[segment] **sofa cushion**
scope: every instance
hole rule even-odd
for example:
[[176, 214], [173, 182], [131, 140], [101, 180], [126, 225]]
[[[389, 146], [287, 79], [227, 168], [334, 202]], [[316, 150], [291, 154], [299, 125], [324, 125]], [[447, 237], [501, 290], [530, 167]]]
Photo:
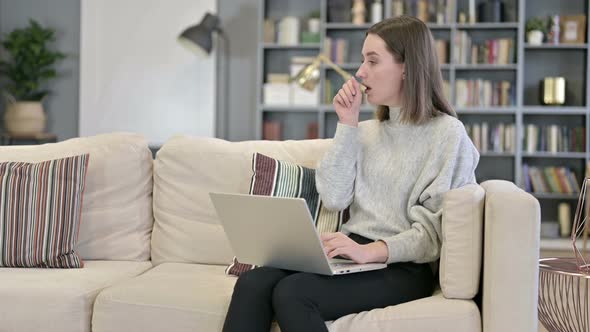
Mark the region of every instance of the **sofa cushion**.
[[480, 313], [476, 304], [472, 300], [449, 299], [445, 298], [440, 290], [435, 292], [433, 296], [393, 306], [345, 316], [331, 323], [328, 329], [333, 332], [374, 331], [397, 331], [420, 332], [445, 331], [462, 332], [482, 332]]
[[137, 275], [152, 267], [150, 262], [92, 261], [86, 261], [83, 269], [29, 269], [7, 268], [0, 269], [0, 331], [36, 332], [41, 331], [79, 332], [90, 332], [93, 303], [100, 290], [120, 281]]
[[442, 242], [439, 279], [442, 292], [447, 298], [466, 299], [472, 299], [478, 293], [481, 272], [483, 249], [483, 219], [485, 195], [483, 188], [476, 184], [471, 184], [450, 191], [445, 194], [443, 201], [442, 226]]
[[[118, 284], [101, 292], [97, 298], [94, 307], [93, 332], [126, 332], [173, 331], [177, 332], [202, 331], [221, 331], [236, 279], [223, 274], [224, 266], [174, 263], [164, 263], [136, 278]], [[443, 331], [474, 332], [481, 331], [480, 315], [477, 307], [471, 300], [461, 300], [445, 299], [439, 291], [435, 296], [381, 309], [345, 316], [333, 322], [328, 322], [331, 331], [428, 331]]]
[[88, 154], [34, 163], [12, 162], [0, 162], [0, 232], [0, 267], [32, 267], [77, 268], [82, 267], [83, 263], [74, 248], [78, 236], [85, 179], [88, 163]]
[[76, 250], [84, 260], [148, 260], [150, 256], [150, 237], [153, 224], [152, 209], [152, 156], [145, 139], [137, 134], [116, 133], [80, 138], [76, 138], [57, 143], [32, 146], [0, 146], [0, 162], [7, 161], [37, 162], [45, 160], [61, 158], [81, 154], [89, 154], [90, 158], [87, 172], [80, 228]]
[[218, 139], [177, 136], [167, 141], [158, 152], [154, 164], [154, 212], [155, 222], [152, 238], [152, 261], [156, 264], [167, 262], [187, 262], [217, 264], [228, 264], [234, 256], [209, 198], [210, 191], [248, 194], [252, 172], [252, 154], [257, 152], [307, 167], [314, 168], [330, 144], [330, 140], [276, 141], [256, 141], [230, 142]]
[[221, 331], [235, 282], [237, 278], [224, 275], [224, 266], [175, 263], [163, 263], [142, 275], [130, 280], [118, 284], [102, 291], [96, 299], [92, 324], [94, 332], [173, 331], [177, 332], [188, 331]]
[[[348, 219], [348, 210], [344, 213], [340, 211], [330, 211], [323, 206], [315, 185], [315, 169], [306, 167], [290, 162], [278, 160], [268, 156], [258, 153], [254, 153], [252, 161], [253, 173], [249, 193], [253, 195], [258, 195], [279, 197], [304, 198], [307, 204], [311, 215], [319, 232], [334, 232], [338, 231], [342, 223]], [[235, 257], [233, 261], [226, 270], [226, 273], [239, 276], [242, 273], [253, 268], [253, 265], [239, 262]]]

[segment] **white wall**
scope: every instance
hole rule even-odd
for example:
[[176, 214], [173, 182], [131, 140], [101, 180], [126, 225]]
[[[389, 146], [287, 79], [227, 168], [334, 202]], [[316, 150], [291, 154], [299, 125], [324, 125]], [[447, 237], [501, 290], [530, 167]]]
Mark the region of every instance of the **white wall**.
[[202, 136], [215, 136], [215, 89], [216, 85], [214, 52], [208, 57], [201, 57], [189, 51], [177, 42], [177, 36], [187, 27], [198, 23], [205, 12], [216, 12], [216, 0], [81, 0], [80, 65], [80, 137], [115, 131], [129, 131], [141, 133], [147, 137], [151, 145], [160, 145], [173, 135], [181, 133]]

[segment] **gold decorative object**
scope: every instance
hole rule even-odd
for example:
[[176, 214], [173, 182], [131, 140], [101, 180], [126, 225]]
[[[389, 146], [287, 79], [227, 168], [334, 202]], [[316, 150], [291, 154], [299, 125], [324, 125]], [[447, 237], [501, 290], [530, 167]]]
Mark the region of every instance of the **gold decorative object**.
[[[331, 61], [328, 57], [321, 53], [312, 61], [313, 62], [299, 71], [299, 72], [293, 79], [298, 85], [309, 91], [313, 91], [319, 82], [320, 78], [320, 64], [324, 62], [342, 76], [346, 81], [354, 77], [358, 82], [360, 79], [352, 75], [341, 68]], [[360, 86], [362, 92], [364, 92], [366, 88], [362, 83]]]
[[548, 105], [563, 105], [565, 102], [565, 86], [566, 82], [564, 77], [545, 77], [542, 82], [542, 86], [543, 104]]

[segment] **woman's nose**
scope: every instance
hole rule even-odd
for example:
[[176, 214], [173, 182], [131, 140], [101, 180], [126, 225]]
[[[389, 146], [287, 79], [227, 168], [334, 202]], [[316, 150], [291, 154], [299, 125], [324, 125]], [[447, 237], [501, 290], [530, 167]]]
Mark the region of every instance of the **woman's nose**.
[[358, 78], [364, 79], [365, 77], [365, 72], [363, 68], [363, 67], [362, 63], [361, 65], [357, 71], [356, 70], [355, 76], [360, 77]]

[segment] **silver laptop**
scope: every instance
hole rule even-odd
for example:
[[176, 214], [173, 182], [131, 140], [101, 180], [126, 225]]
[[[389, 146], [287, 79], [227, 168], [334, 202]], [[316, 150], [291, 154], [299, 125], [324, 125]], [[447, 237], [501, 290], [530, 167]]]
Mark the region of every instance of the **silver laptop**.
[[240, 194], [218, 193], [210, 193], [210, 197], [216, 210], [231, 246], [239, 261], [245, 263], [297, 271], [315, 273], [325, 275], [334, 275], [360, 272], [385, 268], [386, 264], [377, 263], [363, 264], [357, 264], [350, 260], [330, 259], [326, 255], [305, 200], [301, 198], [283, 198]]

